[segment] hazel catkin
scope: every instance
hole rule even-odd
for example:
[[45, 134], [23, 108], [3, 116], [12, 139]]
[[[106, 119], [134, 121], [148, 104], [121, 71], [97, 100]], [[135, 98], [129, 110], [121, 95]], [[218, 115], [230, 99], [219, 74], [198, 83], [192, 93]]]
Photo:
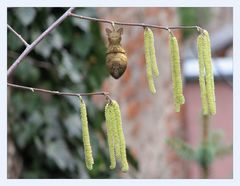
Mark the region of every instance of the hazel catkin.
[[206, 73], [206, 84], [207, 94], [209, 109], [209, 114], [212, 115], [216, 114], [216, 108], [215, 95], [214, 78], [212, 67], [211, 52], [210, 40], [208, 32], [205, 29], [203, 33], [204, 35], [204, 61]]
[[158, 66], [157, 65], [155, 52], [154, 41], [154, 37], [153, 33], [150, 28], [147, 28], [147, 33], [149, 36], [149, 41], [148, 39], [149, 45], [150, 59], [152, 71], [155, 77], [159, 76]]
[[200, 92], [201, 96], [202, 112], [203, 115], [208, 115], [208, 107], [207, 94], [206, 90], [205, 73], [205, 69], [203, 52], [204, 46], [204, 39], [202, 34], [200, 34], [197, 39], [198, 58], [199, 66], [199, 78]]
[[159, 73], [156, 60], [154, 44], [154, 37], [152, 31], [147, 27], [145, 28], [144, 29], [144, 45], [145, 51], [146, 69], [147, 77], [150, 91], [154, 94], [156, 91], [153, 78], [153, 73], [155, 77], [159, 75]]
[[181, 71], [180, 60], [178, 43], [176, 37], [174, 37], [171, 33], [170, 35], [170, 45], [171, 61], [172, 77], [173, 87], [173, 91], [175, 107], [176, 112], [178, 112], [180, 111], [180, 107], [183, 103], [184, 105], [185, 99], [183, 93], [182, 82]]
[[[116, 164], [116, 158], [121, 161], [122, 172], [123, 171], [124, 172], [128, 171], [128, 165], [126, 153], [126, 146], [122, 127], [122, 123], [120, 110], [119, 106], [117, 102], [113, 100], [110, 101], [110, 102], [106, 104], [105, 109], [105, 114], [107, 127], [108, 137], [108, 142], [110, 157], [111, 164], [110, 167], [111, 169], [115, 168]], [[115, 152], [114, 154], [114, 150], [115, 148]]]
[[214, 115], [216, 112], [215, 90], [214, 85], [214, 77], [212, 68], [211, 51], [210, 40], [208, 32], [206, 30], [202, 30], [202, 32], [198, 37], [197, 46], [198, 44], [198, 50], [199, 66], [200, 72], [199, 79], [200, 85], [201, 95], [203, 115]]
[[92, 154], [92, 150], [91, 147], [89, 134], [88, 127], [87, 113], [86, 106], [83, 99], [80, 97], [79, 96], [80, 100], [80, 111], [82, 126], [82, 131], [83, 141], [84, 149], [85, 159], [86, 167], [90, 170], [92, 170], [94, 162]]
[[109, 104], [111, 103], [107, 103], [105, 107], [105, 115], [106, 121], [107, 133], [108, 143], [110, 159], [110, 169], [114, 169], [116, 166], [115, 152], [114, 141], [114, 125], [113, 120], [114, 122], [113, 114], [115, 113], [113, 113], [110, 105]]
[[126, 147], [124, 135], [122, 125], [121, 114], [120, 109], [118, 103], [114, 100], [112, 100], [112, 104], [114, 109], [115, 118], [116, 122], [118, 135], [120, 140], [120, 145], [121, 159], [122, 171], [124, 172], [128, 171], [128, 164], [126, 154]]

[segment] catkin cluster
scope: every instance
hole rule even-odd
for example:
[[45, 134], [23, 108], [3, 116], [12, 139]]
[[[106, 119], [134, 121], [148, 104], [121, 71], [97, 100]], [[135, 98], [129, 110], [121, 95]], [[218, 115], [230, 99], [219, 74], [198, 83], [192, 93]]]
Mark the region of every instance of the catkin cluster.
[[146, 27], [144, 29], [144, 44], [145, 52], [146, 66], [146, 70], [149, 87], [150, 90], [153, 94], [156, 93], [155, 84], [154, 86], [153, 74], [155, 77], [159, 76], [158, 66], [157, 65], [155, 52], [154, 43], [154, 38], [153, 33], [150, 28]]
[[80, 97], [79, 96], [80, 100], [80, 111], [82, 126], [82, 131], [83, 141], [84, 149], [85, 159], [86, 167], [90, 170], [92, 170], [94, 162], [93, 156], [92, 155], [92, 151], [91, 147], [89, 134], [88, 125], [87, 115], [86, 106], [83, 99]]
[[183, 93], [182, 82], [181, 73], [180, 60], [178, 43], [176, 37], [174, 37], [171, 33], [170, 35], [169, 41], [170, 43], [171, 63], [172, 75], [173, 91], [175, 107], [176, 112], [178, 112], [180, 111], [180, 107], [183, 103], [184, 105], [185, 99]]
[[128, 171], [128, 164], [126, 154], [126, 148], [123, 130], [122, 127], [121, 112], [118, 104], [115, 100], [111, 100], [106, 104], [105, 109], [105, 114], [107, 130], [107, 134], [109, 150], [110, 158], [110, 169], [114, 169], [116, 166], [116, 160], [120, 160], [121, 161], [122, 171], [124, 172]]
[[202, 110], [203, 115], [214, 115], [216, 112], [215, 92], [214, 83], [214, 77], [212, 67], [211, 55], [211, 51], [210, 40], [208, 32], [206, 30], [202, 30], [204, 31], [198, 36], [197, 41], [198, 55], [200, 76], [199, 74], [199, 81], [201, 94]]

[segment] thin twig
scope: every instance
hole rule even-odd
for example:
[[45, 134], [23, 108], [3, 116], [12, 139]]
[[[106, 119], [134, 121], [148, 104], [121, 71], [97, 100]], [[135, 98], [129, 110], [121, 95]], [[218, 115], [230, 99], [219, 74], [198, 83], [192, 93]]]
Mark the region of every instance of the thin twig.
[[71, 7], [58, 19], [49, 27], [34, 41], [27, 47], [26, 48], [23, 52], [15, 61], [9, 68], [7, 72], [7, 76], [9, 77], [21, 61], [29, 54], [40, 41], [44, 38], [56, 27], [70, 15], [68, 14], [74, 10], [74, 9], [75, 8]]
[[6, 84], [9, 86], [15, 88], [29, 90], [33, 92], [41, 92], [51, 94], [63, 96], [77, 96], [75, 97], [84, 96], [89, 96], [100, 95], [104, 96], [109, 99], [110, 95], [109, 97], [109, 92], [101, 92], [85, 93], [79, 93], [63, 92], [50, 90], [38, 88], [25, 86], [9, 83]]
[[93, 21], [106, 23], [113, 24], [113, 23], [117, 25], [134, 26], [146, 27], [150, 27], [154, 28], [163, 29], [169, 31], [169, 29], [197, 29], [198, 32], [200, 28], [201, 29], [199, 26], [169, 26], [171, 27], [155, 25], [151, 24], [139, 23], [135, 23], [123, 22], [110, 20], [106, 19], [102, 19], [96, 18], [85, 16], [75, 14], [70, 12], [69, 15], [73, 17], [87, 20]]
[[11, 31], [23, 42], [26, 47], [30, 46], [29, 45], [23, 37], [14, 30], [11, 26], [7, 24], [7, 28]]

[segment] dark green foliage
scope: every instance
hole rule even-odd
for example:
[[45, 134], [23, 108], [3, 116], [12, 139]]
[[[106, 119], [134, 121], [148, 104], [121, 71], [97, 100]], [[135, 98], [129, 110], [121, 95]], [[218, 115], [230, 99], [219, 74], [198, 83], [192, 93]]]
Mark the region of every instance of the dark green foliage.
[[[106, 139], [106, 135], [102, 125], [104, 121], [104, 111], [96, 108], [90, 97], [84, 98], [88, 109], [88, 113], [89, 129], [94, 159], [95, 162], [93, 171], [88, 172], [84, 164], [84, 153], [81, 132], [81, 123], [79, 115], [79, 98], [54, 96], [47, 94], [38, 94], [23, 90], [11, 89], [8, 101], [8, 123], [17, 148], [24, 161], [21, 178], [102, 178], [117, 177], [118, 170], [110, 171], [108, 167], [109, 157]], [[100, 89], [103, 81], [108, 75], [105, 65], [105, 44], [102, 39], [99, 24], [73, 18], [68, 18], [42, 41], [17, 68], [11, 80], [14, 83], [30, 86], [62, 91], [79, 92], [91, 92]], [[8, 23], [30, 43], [46, 29], [49, 25], [67, 10], [64, 8], [8, 8]], [[12, 33], [8, 31], [8, 65], [9, 67], [24, 49], [24, 45]], [[94, 8], [77, 9], [76, 12], [83, 15], [96, 16]], [[134, 158], [132, 161], [136, 165]]]

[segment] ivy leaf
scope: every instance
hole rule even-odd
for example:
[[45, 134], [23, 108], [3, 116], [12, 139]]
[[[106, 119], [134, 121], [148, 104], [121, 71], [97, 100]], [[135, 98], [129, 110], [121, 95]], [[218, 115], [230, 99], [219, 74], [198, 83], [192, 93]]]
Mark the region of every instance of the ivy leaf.
[[85, 58], [90, 50], [91, 47], [93, 42], [92, 41], [92, 37], [88, 34], [85, 33], [85, 34], [78, 35], [80, 34], [75, 35], [74, 41], [73, 44], [73, 48], [74, 52], [81, 56], [83, 58]]
[[58, 141], [50, 142], [48, 143], [46, 149], [47, 147], [47, 156], [54, 161], [61, 170], [65, 170], [68, 169], [72, 171], [74, 169], [74, 165], [75, 163], [73, 158], [66, 144], [63, 140], [56, 140]]
[[75, 25], [85, 32], [87, 33], [89, 30], [89, 28], [90, 22], [85, 20], [79, 19], [73, 19], [73, 21], [74, 25]]
[[52, 37], [51, 40], [52, 38], [52, 43], [53, 47], [54, 47], [59, 50], [60, 49], [62, 48], [63, 44], [63, 40], [60, 34], [56, 31], [52, 33]]
[[69, 115], [64, 121], [64, 124], [67, 130], [68, 135], [70, 138], [77, 137], [81, 138], [81, 127], [80, 114], [71, 114], [73, 115]]
[[24, 46], [22, 42], [21, 43], [20, 39], [18, 39], [16, 35], [15, 35], [10, 31], [8, 31], [7, 39], [8, 41], [8, 47], [9, 49], [14, 51], [15, 50], [19, 49], [20, 47]]
[[16, 75], [19, 79], [20, 80], [25, 83], [28, 84], [28, 83], [33, 84], [38, 81], [40, 77], [40, 73], [38, 68], [29, 63], [29, 59], [27, 57], [18, 67], [16, 70]]
[[16, 15], [24, 26], [28, 26], [34, 19], [36, 15], [36, 12], [34, 8], [19, 8], [17, 9], [16, 10]]
[[45, 37], [47, 38], [43, 38], [45, 39], [43, 40], [36, 46], [35, 51], [39, 54], [43, 56], [44, 58], [48, 58], [50, 56], [52, 49], [52, 42], [50, 38], [51, 37]]
[[66, 51], [64, 51], [63, 54], [63, 60], [62, 60], [64, 68], [63, 67], [59, 67], [62, 68], [60, 72], [62, 73], [61, 75], [63, 75], [63, 73], [64, 73], [68, 75], [72, 82], [77, 83], [79, 83], [81, 80], [81, 75], [80, 77], [79, 73], [75, 67], [73, 63], [73, 60], [69, 53]]

